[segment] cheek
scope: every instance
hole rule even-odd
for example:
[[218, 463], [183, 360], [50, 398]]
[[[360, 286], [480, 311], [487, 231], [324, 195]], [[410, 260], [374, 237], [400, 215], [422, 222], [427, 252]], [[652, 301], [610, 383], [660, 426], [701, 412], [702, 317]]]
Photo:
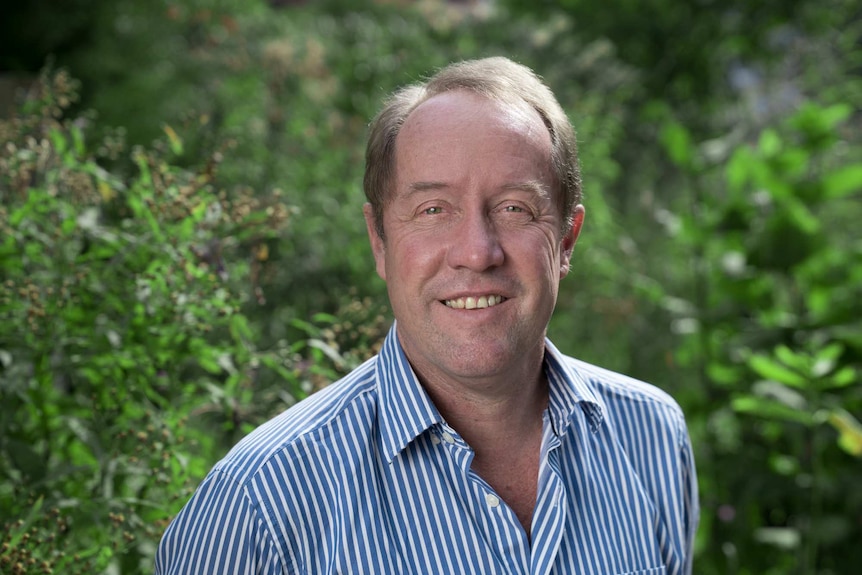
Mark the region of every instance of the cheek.
[[536, 270], [549, 270], [556, 274], [559, 269], [561, 247], [554, 234], [547, 233], [541, 230], [533, 230], [532, 233], [522, 234], [512, 237], [505, 245], [506, 252], [509, 256]]
[[402, 284], [415, 283], [424, 279], [433, 274], [436, 269], [444, 251], [439, 243], [424, 241], [414, 236], [401, 236], [397, 238], [392, 238], [385, 254], [385, 265], [389, 280], [395, 280]]

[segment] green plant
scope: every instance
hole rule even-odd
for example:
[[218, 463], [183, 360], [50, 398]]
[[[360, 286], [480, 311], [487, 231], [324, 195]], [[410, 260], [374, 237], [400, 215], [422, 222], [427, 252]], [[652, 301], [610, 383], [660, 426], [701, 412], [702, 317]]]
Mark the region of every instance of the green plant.
[[[177, 168], [171, 161], [182, 153], [182, 138], [166, 126], [167, 139], [156, 149], [135, 148], [131, 155], [136, 169], [130, 174], [108, 172], [86, 146], [82, 119], [64, 119], [63, 113], [76, 98], [77, 85], [62, 71], [45, 75], [19, 116], [0, 125], [6, 144], [0, 153], [0, 416], [0, 569], [5, 573], [93, 573], [113, 569], [127, 574], [149, 571], [153, 548], [168, 520], [222, 451], [257, 421], [251, 395], [259, 392], [261, 359], [279, 364], [255, 348], [255, 336], [240, 308], [251, 292], [249, 260], [230, 256], [233, 251], [259, 247], [282, 230], [290, 212], [279, 203], [265, 204], [245, 190], [229, 191], [219, 188], [216, 154], [199, 169]], [[280, 366], [286, 393], [301, 393], [291, 371]], [[123, 146], [116, 140], [102, 143], [101, 152], [119, 155]]]
[[724, 563], [731, 573], [838, 572], [849, 564], [857, 564], [862, 499], [854, 493], [862, 454], [862, 390], [858, 373], [862, 352], [862, 301], [858, 287], [862, 281], [862, 245], [855, 231], [862, 188], [862, 168], [855, 143], [846, 141], [842, 129], [850, 114], [850, 107], [805, 105], [781, 124], [764, 130], [754, 142], [735, 147], [725, 162], [709, 165], [680, 123], [666, 122], [663, 140], [670, 156], [700, 195], [682, 219], [675, 239], [681, 254], [688, 254], [694, 273], [691, 296], [675, 300], [677, 320], [688, 327], [677, 356], [684, 364], [697, 366], [703, 378], [699, 399], [693, 392], [688, 414], [705, 425], [696, 429], [702, 473], [706, 482], [702, 539], [723, 544], [707, 551], [714, 565]]

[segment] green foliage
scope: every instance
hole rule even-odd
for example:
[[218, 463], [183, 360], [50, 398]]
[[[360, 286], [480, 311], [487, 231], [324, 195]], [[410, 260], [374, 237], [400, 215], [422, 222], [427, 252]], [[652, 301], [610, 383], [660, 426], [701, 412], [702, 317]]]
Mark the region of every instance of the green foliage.
[[[179, 5], [167, 11], [129, 2], [110, 9], [124, 14], [125, 32], [145, 54], [136, 59], [148, 67], [171, 60], [163, 78], [146, 83], [146, 93], [136, 89], [133, 97], [154, 101], [149, 114], [136, 115], [130, 138], [154, 133], [164, 122], [195, 136], [184, 138], [186, 155], [211, 154], [220, 141], [233, 143], [219, 171], [224, 181], [250, 185], [261, 194], [277, 194], [296, 211], [291, 225], [279, 239], [267, 242], [269, 257], [258, 278], [262, 304], [246, 310], [266, 346], [304, 336], [294, 323], [318, 312], [334, 313], [353, 299], [349, 289], [383, 302], [384, 289], [373, 273], [361, 210], [364, 199], [361, 189], [365, 128], [384, 94], [454, 59], [506, 53], [542, 70], [541, 63], [553, 57], [561, 61], [545, 73], [564, 103], [571, 104], [581, 139], [590, 143], [582, 151], [593, 234], [589, 241], [601, 246], [612, 233], [601, 187], [620, 170], [606, 153], [622, 136], [620, 114], [633, 89], [633, 73], [616, 61], [606, 41], [583, 46], [565, 21], [538, 32], [530, 23], [506, 22], [461, 8], [424, 5], [415, 10], [396, 10], [370, 2], [291, 8], [279, 13], [228, 1], [205, 11]], [[97, 94], [89, 100], [106, 122], [126, 124], [130, 83], [142, 81], [149, 71], [111, 66], [93, 67], [87, 75]], [[105, 45], [117, 33], [107, 28], [99, 32], [100, 41], [74, 58], [90, 63], [105, 57], [122, 60], [116, 50]], [[163, 46], [189, 41], [198, 37], [207, 50], [172, 49], [179, 57], [162, 56]], [[601, 266], [618, 258], [598, 249], [589, 254]], [[163, 42], [150, 40], [155, 29], [171, 36]], [[111, 82], [93, 76], [109, 74]]]
[[[278, 357], [255, 350], [255, 336], [241, 310], [241, 280], [250, 270], [229, 253], [247, 241], [257, 243], [279, 232], [289, 213], [280, 205], [267, 206], [247, 192], [228, 193], [218, 187], [214, 157], [200, 170], [180, 169], [171, 164], [171, 152], [134, 149], [134, 175], [108, 172], [88, 150], [80, 121], [60, 119], [76, 96], [76, 86], [63, 71], [44, 78], [22, 115], [0, 125], [6, 143], [0, 156], [0, 270], [0, 462], [0, 517], [4, 518], [0, 564], [4, 573], [92, 573], [112, 568], [131, 573], [150, 569], [153, 546], [173, 513], [226, 446], [247, 431], [247, 421], [260, 421], [251, 396], [262, 397], [258, 364]], [[298, 380], [291, 371], [283, 370], [283, 392], [301, 394]], [[173, 153], [180, 152], [179, 136], [169, 131]], [[106, 142], [104, 151], [118, 154], [117, 142]]]
[[[862, 460], [862, 426], [854, 415], [862, 412], [858, 368], [862, 352], [862, 300], [859, 289], [862, 278], [862, 245], [855, 231], [860, 210], [862, 156], [840, 139], [841, 130], [849, 115], [848, 107], [806, 105], [779, 125], [763, 130], [756, 141], [737, 147], [724, 164], [708, 165], [697, 153], [683, 127], [674, 123], [664, 132], [678, 135], [664, 139], [670, 158], [701, 187], [714, 180], [724, 184], [714, 195], [703, 194], [698, 209], [683, 217], [676, 243], [695, 260], [695, 298], [677, 319], [694, 327], [677, 352], [681, 361], [698, 365], [709, 387], [702, 388], [701, 407], [687, 410], [695, 423], [703, 418], [707, 426], [697, 430], [701, 470], [709, 482], [704, 490], [705, 521], [700, 533], [707, 564], [733, 566], [744, 556], [746, 573], [781, 573], [797, 565], [805, 573], [837, 568], [860, 561], [856, 544], [862, 533], [853, 518], [862, 513], [862, 498], [852, 496]], [[740, 538], [735, 526], [743, 519], [754, 537]], [[721, 540], [721, 549], [709, 544]]]
[[[860, 105], [858, 8], [849, 0], [703, 3], [592, 1], [470, 3], [385, 1], [289, 3], [187, 0], [163, 3], [122, 0], [17, 8], [5, 26], [4, 63], [31, 61], [32, 32], [84, 81], [81, 103], [62, 74], [34, 93], [26, 113], [0, 126], [0, 456], [0, 517], [4, 518], [0, 571], [42, 572], [41, 560], [55, 572], [149, 572], [156, 538], [202, 476], [238, 437], [299, 398], [324, 386], [375, 352], [388, 324], [382, 283], [375, 278], [361, 214], [364, 129], [384, 94], [452, 60], [505, 53], [545, 76], [578, 128], [588, 218], [549, 333], [560, 347], [580, 357], [657, 383], [678, 398], [687, 415], [697, 455], [703, 511], [694, 572], [705, 574], [849, 573], [858, 564], [862, 497], [855, 488], [862, 458], [861, 324], [862, 247], [858, 232], [862, 170], [857, 111]], [[63, 110], [97, 109], [63, 121]], [[727, 78], [745, 72], [749, 84], [735, 85]]]

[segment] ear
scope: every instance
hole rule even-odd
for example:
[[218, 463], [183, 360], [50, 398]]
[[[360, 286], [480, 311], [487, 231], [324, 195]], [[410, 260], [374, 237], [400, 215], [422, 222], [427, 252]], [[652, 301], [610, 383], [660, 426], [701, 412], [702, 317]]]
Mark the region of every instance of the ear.
[[560, 243], [560, 279], [566, 276], [570, 269], [570, 262], [573, 250], [580, 233], [583, 224], [585, 212], [583, 205], [579, 204], [573, 208], [572, 215], [572, 226], [565, 234]]
[[385, 253], [385, 240], [378, 234], [375, 215], [371, 203], [365, 203], [363, 207], [363, 213], [365, 218], [367, 231], [370, 243], [375, 260], [376, 270], [381, 279], [386, 280]]

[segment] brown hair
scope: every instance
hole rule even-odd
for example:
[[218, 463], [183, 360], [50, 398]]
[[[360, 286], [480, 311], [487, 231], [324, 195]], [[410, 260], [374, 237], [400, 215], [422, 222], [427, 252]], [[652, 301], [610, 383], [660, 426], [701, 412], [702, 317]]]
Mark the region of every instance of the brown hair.
[[581, 183], [574, 129], [550, 89], [532, 70], [502, 56], [454, 63], [440, 70], [426, 82], [410, 85], [399, 89], [386, 100], [382, 109], [371, 123], [366, 150], [366, 166], [363, 184], [366, 197], [372, 207], [378, 236], [383, 237], [383, 210], [391, 192], [395, 168], [395, 144], [402, 125], [417, 106], [434, 96], [454, 90], [467, 90], [498, 101], [526, 103], [540, 115], [551, 136], [553, 172], [559, 188], [559, 208], [564, 215], [563, 228], [564, 233], [571, 224], [570, 214], [574, 206], [582, 201]]

